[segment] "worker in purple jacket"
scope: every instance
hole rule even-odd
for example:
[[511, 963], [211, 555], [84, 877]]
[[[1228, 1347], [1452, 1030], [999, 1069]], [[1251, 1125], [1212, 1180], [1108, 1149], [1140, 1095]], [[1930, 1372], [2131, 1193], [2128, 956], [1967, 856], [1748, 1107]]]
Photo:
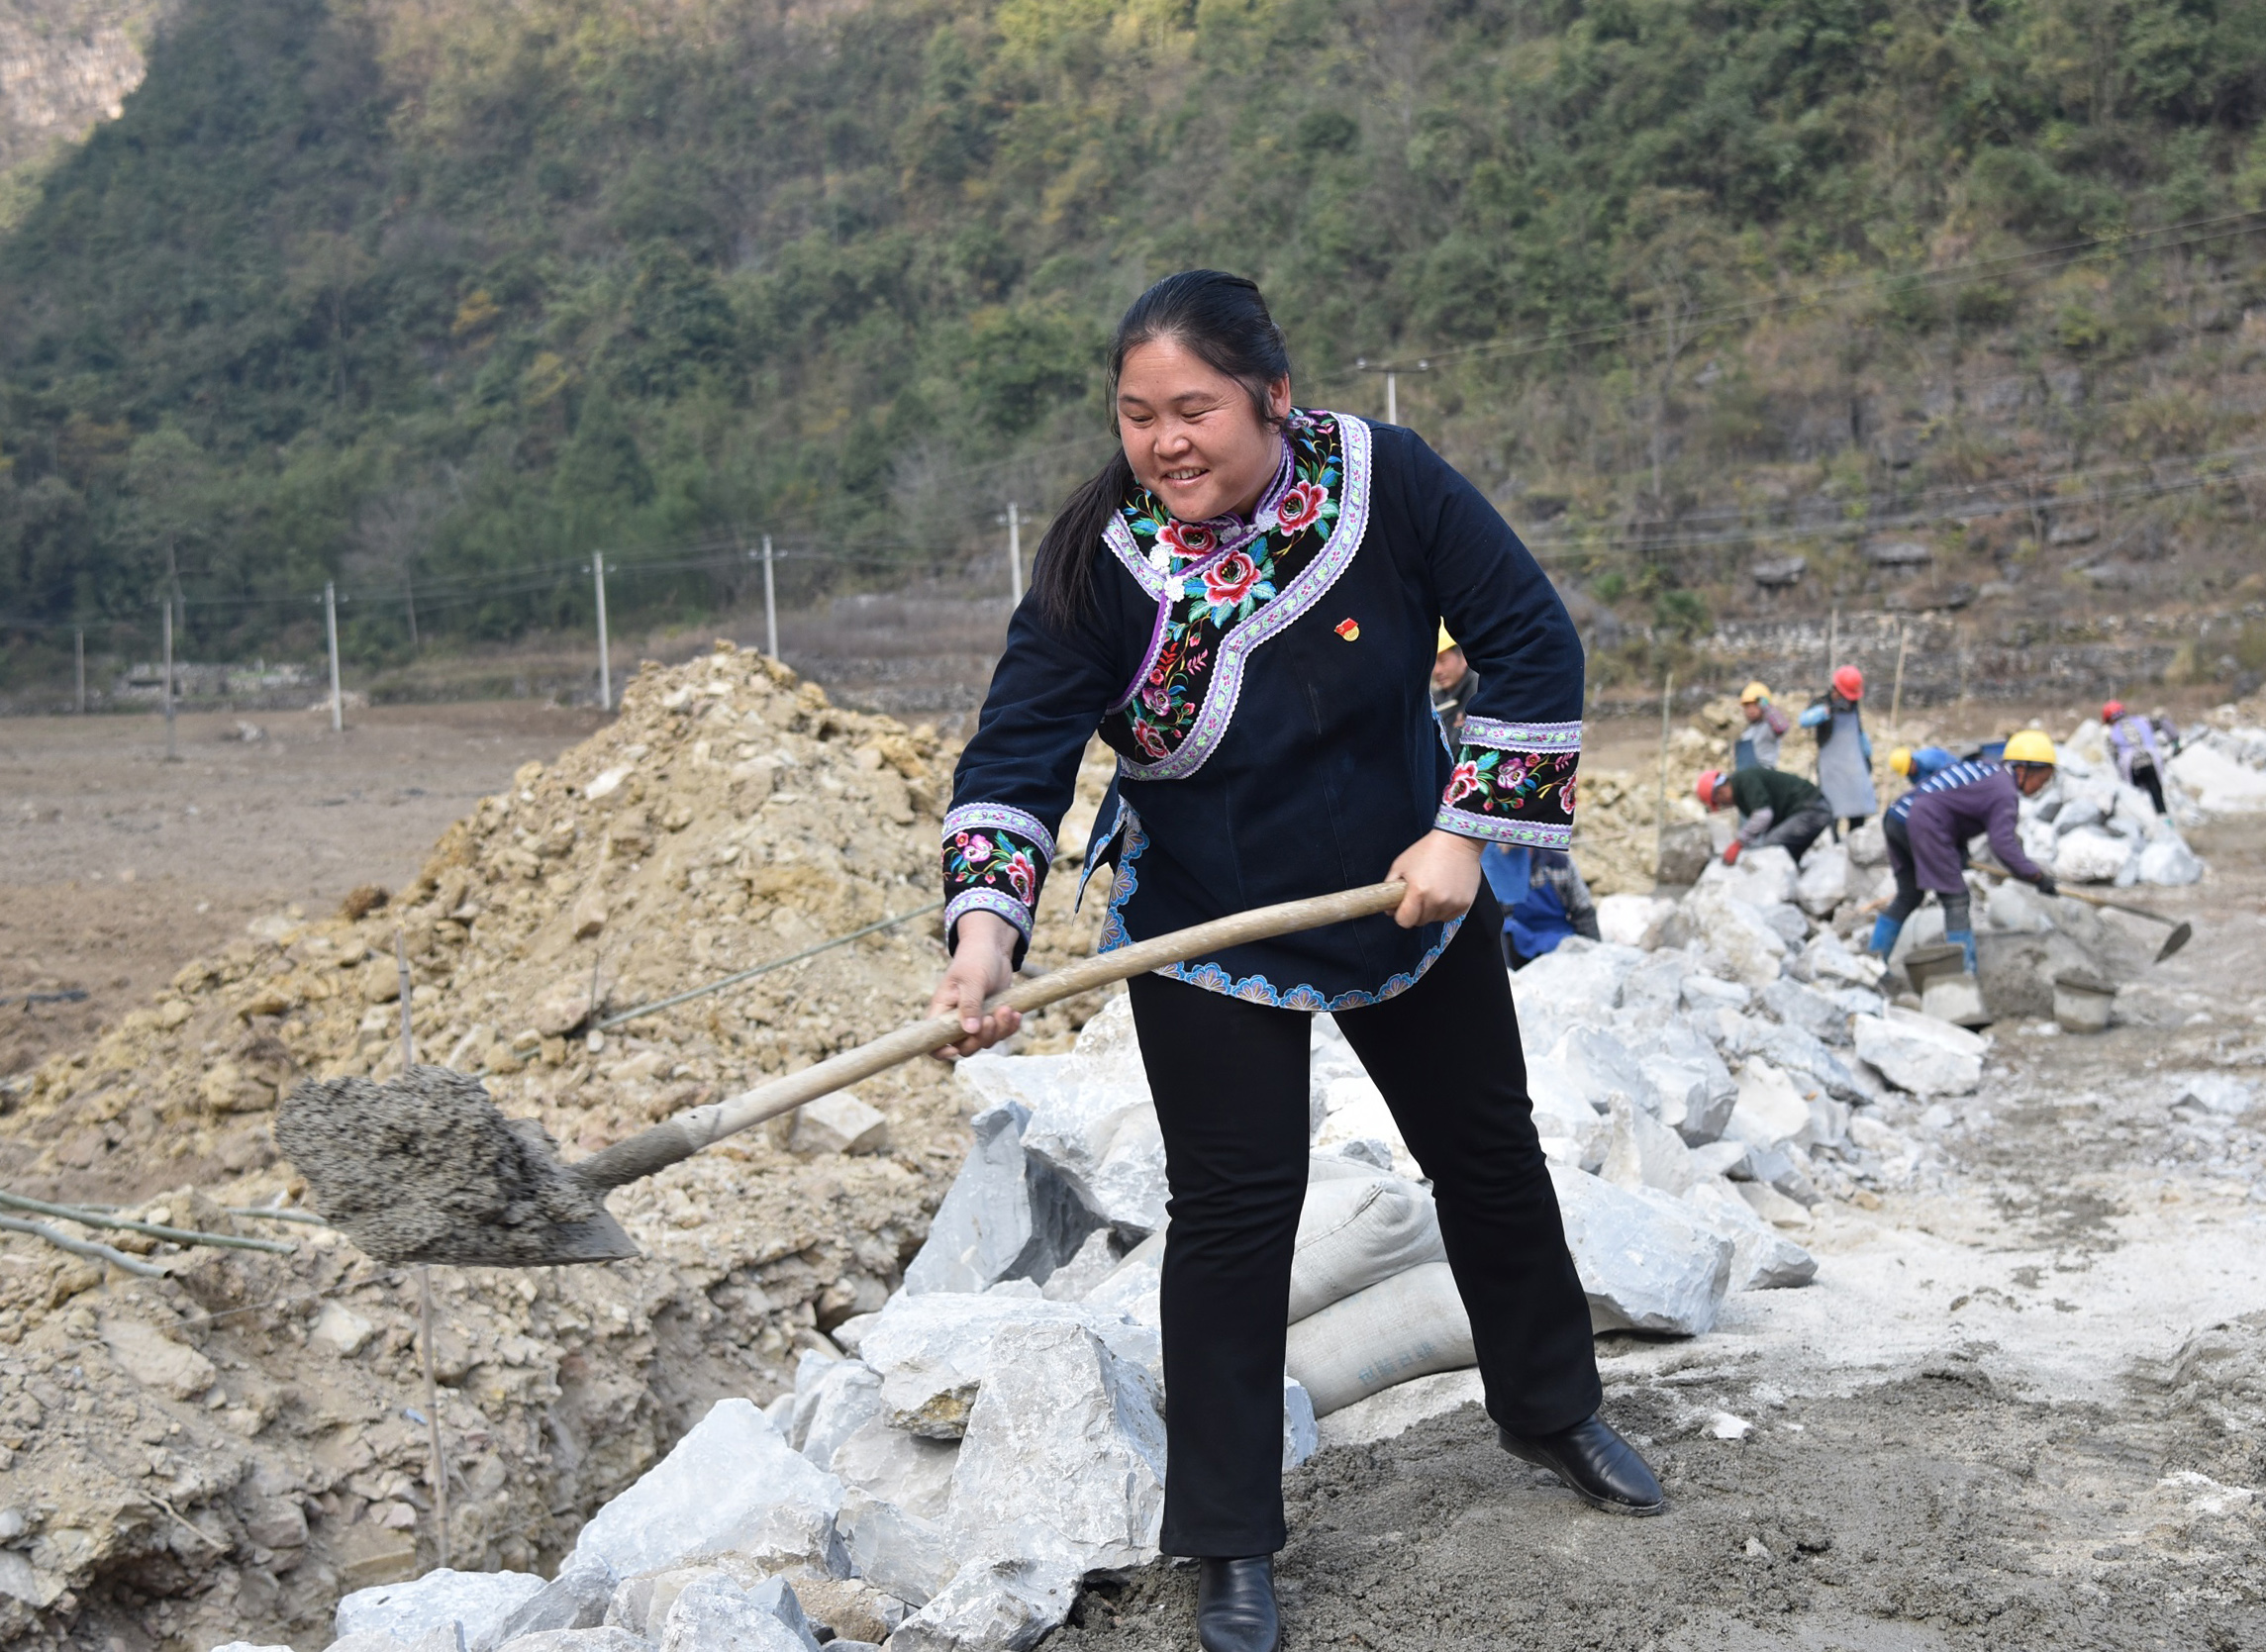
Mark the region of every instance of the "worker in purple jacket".
[[2023, 853], [2018, 829], [2020, 798], [2033, 796], [2053, 779], [2057, 760], [2049, 738], [2037, 730], [2022, 730], [2007, 741], [2003, 761], [1958, 762], [1913, 789], [1892, 806], [1883, 822], [1897, 891], [1891, 905], [1878, 919], [1867, 950], [1885, 958], [1893, 948], [1903, 924], [1927, 892], [1935, 893], [1945, 915], [1945, 941], [1962, 946], [1969, 974], [1977, 969], [1977, 951], [1964, 873], [1968, 840], [1987, 832], [1994, 853], [2011, 874], [2050, 896], [2056, 892], [2053, 878]]

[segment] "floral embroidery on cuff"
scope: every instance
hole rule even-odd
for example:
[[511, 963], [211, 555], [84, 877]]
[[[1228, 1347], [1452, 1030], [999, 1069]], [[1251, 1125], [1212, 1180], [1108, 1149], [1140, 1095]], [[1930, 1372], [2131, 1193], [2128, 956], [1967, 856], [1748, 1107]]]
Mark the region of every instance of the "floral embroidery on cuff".
[[947, 935], [967, 911], [990, 911], [1010, 921], [1028, 942], [1033, 930], [1033, 915], [1054, 848], [1052, 836], [1034, 816], [1003, 806], [978, 804], [954, 809], [944, 821], [942, 850]]
[[1559, 849], [1571, 847], [1580, 748], [1580, 725], [1512, 725], [1491, 720], [1467, 719], [1463, 731], [1467, 740], [1459, 751], [1434, 824], [1438, 828], [1486, 840]]

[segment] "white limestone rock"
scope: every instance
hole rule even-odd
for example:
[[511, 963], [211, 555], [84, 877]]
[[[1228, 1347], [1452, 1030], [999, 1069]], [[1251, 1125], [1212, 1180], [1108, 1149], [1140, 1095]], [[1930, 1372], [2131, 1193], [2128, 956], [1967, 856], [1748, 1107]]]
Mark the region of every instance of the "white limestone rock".
[[533, 1635], [594, 1629], [602, 1625], [616, 1580], [605, 1566], [570, 1556], [555, 1578], [515, 1609], [496, 1630], [498, 1643], [506, 1646]]
[[1852, 866], [1867, 869], [1883, 866], [1887, 859], [1887, 847], [1884, 828], [1880, 818], [1875, 817], [1847, 835], [1845, 840]]
[[1704, 878], [1686, 899], [1686, 911], [1695, 930], [1732, 978], [1758, 989], [1783, 974], [1788, 940], [1771, 923], [1766, 909], [1738, 897], [1725, 880]]
[[1826, 927], [1812, 937], [1802, 950], [1801, 962], [1810, 979], [1828, 992], [1836, 985], [1864, 989], [1876, 988], [1887, 971], [1885, 961], [1867, 954], [1853, 952], [1832, 929]]
[[1624, 980], [1644, 961], [1646, 954], [1634, 945], [1590, 942], [1583, 937], [1569, 936], [1550, 952], [1532, 961], [1514, 975], [1511, 982], [1523, 1017], [1530, 1000], [1555, 1008], [1578, 1007], [1600, 1016], [1618, 1006]]
[[2185, 843], [2176, 836], [2148, 843], [2141, 849], [2138, 859], [2137, 880], [2154, 885], [2174, 887], [2195, 883], [2204, 875], [2204, 864]]
[[1683, 1199], [1705, 1224], [1733, 1245], [1728, 1287], [1733, 1292], [1803, 1287], [1815, 1281], [1819, 1265], [1812, 1254], [1764, 1220], [1737, 1191], [1719, 1177], [1697, 1179]]
[[894, 1504], [854, 1489], [845, 1492], [840, 1520], [856, 1575], [917, 1607], [943, 1592], [959, 1569], [958, 1546], [953, 1534], [936, 1521], [911, 1513]]
[[[1062, 1057], [1006, 1057], [987, 1051], [958, 1063], [955, 1078], [981, 1095], [1001, 1098], [972, 1118], [973, 1145], [933, 1220], [928, 1238], [905, 1272], [905, 1291], [911, 1295], [981, 1292], [1004, 1278], [1045, 1277], [1075, 1253], [1097, 1221], [1048, 1165], [1033, 1160], [1022, 1144], [1030, 1115], [1027, 1097], [1046, 1093]], [[1033, 1074], [1018, 1071], [1019, 1062], [1040, 1069]]]
[[1117, 1357], [1100, 1337], [1078, 1322], [1010, 1325], [994, 1337], [993, 1368], [975, 1399], [952, 1478], [948, 1523], [984, 1554], [1021, 1554], [1009, 1541], [1009, 1523], [1045, 1534], [1045, 1553], [1073, 1560], [1079, 1571], [1143, 1565], [1153, 1558], [1162, 1508], [1166, 1437], [1146, 1371]]
[[1094, 1305], [1047, 1302], [1036, 1298], [939, 1295], [894, 1297], [863, 1334], [860, 1356], [881, 1375], [883, 1412], [894, 1425], [933, 1439], [961, 1438], [983, 1383], [996, 1368], [995, 1340], [1010, 1327], [1069, 1324], [1093, 1330], [1122, 1358], [1145, 1373], [1162, 1370], [1155, 1332]]
[[1745, 1061], [1740, 1069], [1738, 1100], [1726, 1126], [1728, 1135], [1754, 1145], [1767, 1146], [1794, 1139], [1810, 1126], [1810, 1109], [1803, 1091], [1780, 1068], [1758, 1055]]
[[2173, 1075], [2172, 1086], [2175, 1092], [2174, 1106], [2190, 1104], [2206, 1112], [2225, 1117], [2237, 1117], [2249, 1111], [2257, 1099], [2256, 1086], [2230, 1074], [2198, 1072]]
[[1132, 1242], [1163, 1226], [1166, 1196], [1163, 1147], [1127, 997], [1118, 997], [1086, 1024], [1048, 1092], [1038, 1101], [1023, 1133], [1024, 1150], [1050, 1166], [1077, 1195], [1088, 1211]]
[[1656, 1093], [1640, 1062], [1618, 1033], [1602, 1027], [1582, 1026], [1567, 1031], [1550, 1052], [1550, 1058], [1570, 1078], [1577, 1092], [1595, 1108], [1602, 1109], [1612, 1095], [1619, 1094], [1642, 1105], [1650, 1105]]
[[888, 1144], [888, 1122], [884, 1114], [847, 1091], [810, 1101], [796, 1113], [787, 1143], [791, 1152], [807, 1155], [823, 1153], [853, 1154], [877, 1152]]
[[1972, 1032], [1916, 1012], [1890, 1005], [1880, 1018], [1858, 1018], [1851, 1023], [1857, 1055], [1881, 1072], [1897, 1088], [1925, 1098], [1970, 1094], [1980, 1085], [1984, 1040]]
[[1661, 898], [1628, 894], [1617, 894], [1601, 898], [1596, 903], [1600, 939], [1606, 943], [1649, 951], [1659, 946], [1661, 929], [1675, 906], [1674, 902]]
[[1827, 917], [1847, 898], [1851, 886], [1852, 866], [1848, 848], [1840, 843], [1821, 842], [1813, 846], [1798, 874], [1794, 899], [1804, 912], [1821, 919]]
[[838, 1573], [846, 1564], [834, 1523], [841, 1499], [840, 1483], [794, 1450], [764, 1414], [745, 1399], [719, 1401], [663, 1460], [600, 1509], [581, 1529], [573, 1555], [574, 1563], [601, 1565], [618, 1579], [729, 1550], [812, 1562]]
[[1824, 994], [1791, 980], [1780, 980], [1766, 986], [1761, 995], [1764, 1006], [1785, 1024], [1799, 1027], [1821, 1041], [1845, 1045], [1849, 1042], [1846, 1012]]
[[1547, 1154], [1593, 1169], [1605, 1152], [1606, 1130], [1604, 1118], [1564, 1068], [1550, 1055], [1530, 1057], [1527, 1065], [1528, 1090], [1536, 1128]]
[[881, 1413], [880, 1376], [861, 1360], [848, 1359], [830, 1363], [817, 1371], [808, 1416], [799, 1416], [801, 1438], [789, 1440], [811, 1463], [828, 1470], [837, 1447]]
[[337, 1635], [381, 1634], [409, 1644], [450, 1624], [458, 1625], [466, 1645], [484, 1652], [498, 1643], [498, 1634], [516, 1611], [546, 1587], [541, 1576], [511, 1572], [471, 1573], [439, 1568], [413, 1581], [369, 1588], [347, 1595], [337, 1606], [333, 1624]]
[[1317, 1412], [1312, 1396], [1286, 1369], [1283, 1380], [1284, 1389], [1282, 1469], [1286, 1473], [1310, 1460], [1320, 1446]]
[[1132, 1249], [1116, 1269], [1090, 1290], [1082, 1300], [1086, 1305], [1107, 1314], [1119, 1315], [1153, 1331], [1160, 1326], [1159, 1298], [1162, 1256], [1166, 1235], [1160, 1231]]
[[1047, 1555], [1013, 1558], [981, 1558], [962, 1567], [947, 1586], [897, 1628], [888, 1642], [889, 1652], [1028, 1652], [1069, 1616], [1082, 1575], [1073, 1562]]
[[1742, 982], [1721, 979], [1702, 970], [1695, 970], [1684, 977], [1680, 989], [1682, 1006], [1685, 1011], [1699, 1013], [1724, 1009], [1742, 1013], [1753, 1003], [1753, 990]]
[[854, 1489], [925, 1518], [936, 1519], [945, 1512], [959, 1450], [956, 1442], [925, 1438], [900, 1430], [876, 1415], [842, 1440], [829, 1458], [829, 1469], [847, 1489]]
[[1674, 1198], [1650, 1189], [1619, 1187], [1553, 1163], [1550, 1168], [1569, 1246], [1590, 1305], [1593, 1329], [1633, 1329], [1681, 1335], [1699, 1335], [1713, 1326], [1727, 1287], [1733, 1247]]
[[819, 1647], [785, 1579], [775, 1578], [751, 1590], [720, 1572], [693, 1582], [678, 1593], [669, 1607], [660, 1635], [660, 1652], [819, 1652]]
[[1049, 1301], [1078, 1301], [1119, 1267], [1127, 1250], [1117, 1240], [1114, 1230], [1103, 1226], [1090, 1234], [1075, 1254], [1047, 1275], [1040, 1294]]
[[2061, 836], [2055, 848], [2051, 869], [2057, 880], [2074, 883], [2115, 881], [2133, 854], [2133, 847], [2126, 838], [2096, 826], [2081, 826]]
[[1691, 1149], [1675, 1130], [1617, 1095], [1609, 1104], [1608, 1118], [1611, 1140], [1598, 1174], [1602, 1179], [1623, 1187], [1649, 1187], [1674, 1195], [1690, 1187], [1694, 1172]]
[[1864, 1092], [1840, 1057], [1808, 1031], [1798, 1026], [1782, 1024], [1767, 1028], [1754, 1046], [1754, 1053], [1762, 1055], [1802, 1081], [1806, 1088], [1815, 1088], [1851, 1103], [1864, 1100]]
[[592, 1625], [584, 1627], [530, 1631], [502, 1643], [497, 1652], [652, 1652], [651, 1641], [619, 1627]]
[[1682, 950], [1655, 951], [1644, 963], [1629, 973], [1623, 983], [1620, 1007], [1620, 1017], [1636, 1016], [1658, 1018], [1674, 1016], [1680, 1008], [1683, 981], [1697, 968], [1694, 960]]
[[1733, 898], [1761, 908], [1795, 902], [1799, 885], [1799, 871], [1792, 854], [1784, 848], [1775, 846], [1744, 850], [1735, 864], [1726, 865], [1719, 858], [1712, 860], [1694, 890], [1712, 885], [1722, 889]]

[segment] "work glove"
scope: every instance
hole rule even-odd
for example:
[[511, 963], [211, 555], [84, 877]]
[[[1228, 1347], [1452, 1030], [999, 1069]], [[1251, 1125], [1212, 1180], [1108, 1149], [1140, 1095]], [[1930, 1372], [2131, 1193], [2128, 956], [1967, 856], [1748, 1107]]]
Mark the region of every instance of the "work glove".
[[2058, 893], [2056, 881], [2051, 874], [2041, 872], [2033, 885], [2037, 892], [2047, 897], [2054, 897]]
[[1724, 864], [1728, 865], [1733, 864], [1737, 861], [1743, 845], [1740, 841], [1733, 839], [1724, 849], [1722, 857]]

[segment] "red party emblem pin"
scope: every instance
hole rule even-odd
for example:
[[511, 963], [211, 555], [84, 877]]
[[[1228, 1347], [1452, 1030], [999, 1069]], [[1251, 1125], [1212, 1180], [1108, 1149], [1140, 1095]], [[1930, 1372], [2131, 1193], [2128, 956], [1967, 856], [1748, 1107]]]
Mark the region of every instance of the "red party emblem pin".
[[1348, 618], [1338, 623], [1333, 629], [1336, 634], [1348, 641], [1357, 640], [1360, 633], [1360, 628], [1356, 620]]

